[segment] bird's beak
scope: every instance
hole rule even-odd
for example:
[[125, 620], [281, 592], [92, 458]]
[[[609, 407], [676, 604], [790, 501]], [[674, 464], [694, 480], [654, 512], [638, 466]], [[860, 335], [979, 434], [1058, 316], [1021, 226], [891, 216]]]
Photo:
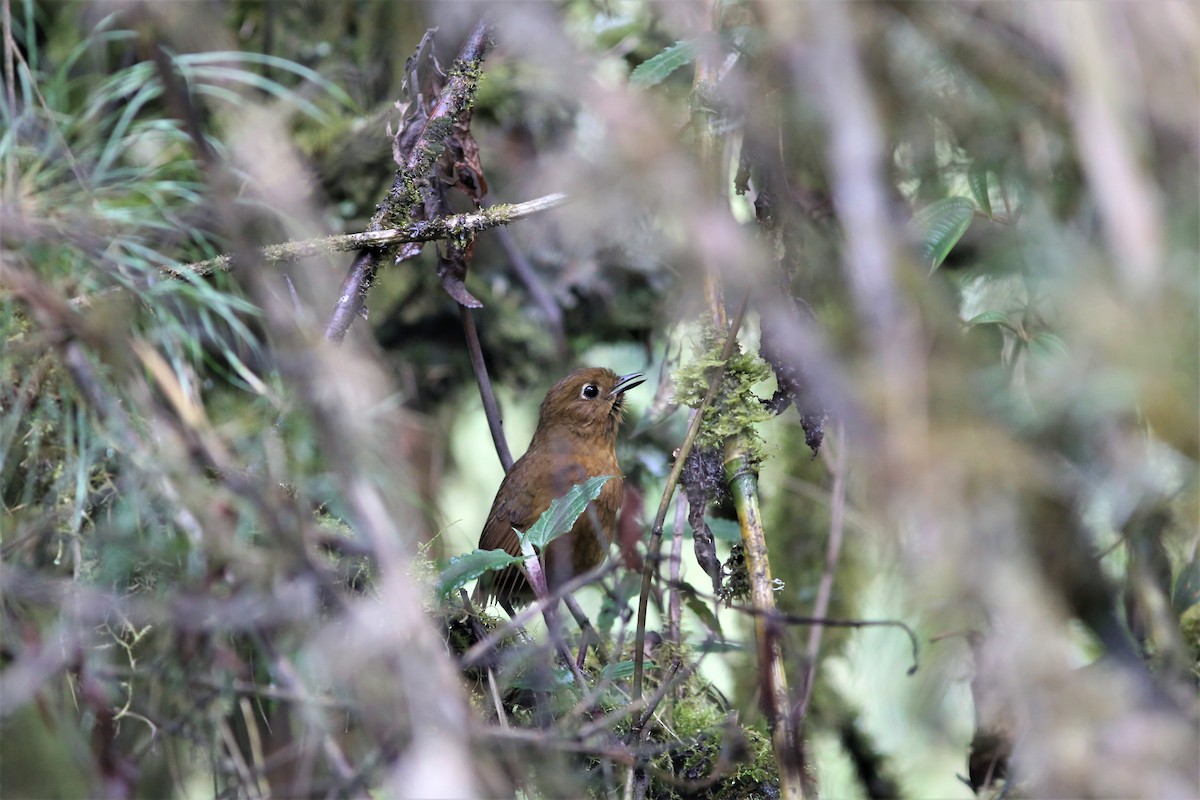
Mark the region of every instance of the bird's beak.
[[621, 376], [616, 384], [610, 392], [610, 396], [617, 397], [621, 395], [625, 392], [643, 383], [644, 382], [643, 373], [637, 372]]

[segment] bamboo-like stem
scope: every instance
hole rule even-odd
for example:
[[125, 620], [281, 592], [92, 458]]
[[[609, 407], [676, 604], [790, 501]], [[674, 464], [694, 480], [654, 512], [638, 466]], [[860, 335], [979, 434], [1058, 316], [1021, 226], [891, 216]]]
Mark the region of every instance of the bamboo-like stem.
[[770, 568], [767, 547], [759, 509], [756, 472], [743, 442], [736, 438], [727, 443], [725, 457], [725, 477], [737, 511], [742, 537], [753, 605], [760, 613], [755, 615], [755, 624], [761, 703], [771, 730], [773, 747], [779, 769], [781, 795], [786, 798], [803, 798], [803, 790], [799, 759], [789, 712], [790, 702], [777, 630], [772, 617], [775, 607], [774, 589]]

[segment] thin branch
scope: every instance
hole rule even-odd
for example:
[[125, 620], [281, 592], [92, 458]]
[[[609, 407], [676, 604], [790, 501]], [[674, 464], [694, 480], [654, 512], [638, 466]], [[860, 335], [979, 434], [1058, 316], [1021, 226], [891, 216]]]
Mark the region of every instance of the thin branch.
[[540, 598], [524, 608], [509, 620], [491, 632], [487, 638], [474, 644], [462, 655], [461, 662], [463, 667], [478, 666], [492, 650], [502, 641], [536, 616], [546, 607], [578, 589], [599, 580], [617, 568], [617, 562], [613, 559], [609, 559], [597, 567], [573, 578], [549, 592], [545, 598]]
[[[845, 488], [846, 449], [844, 435], [844, 423], [838, 422], [836, 442], [836, 456], [829, 468], [833, 476], [832, 505], [826, 560], [813, 609], [813, 617], [822, 618], [827, 613], [832, 594], [833, 581], [839, 560], [843, 537], [846, 501]], [[803, 725], [814, 685], [823, 630], [823, 625], [818, 623], [810, 629], [807, 647], [807, 661], [802, 684], [801, 700], [795, 710], [794, 719], [798, 729]], [[828, 453], [828, 441], [823, 452]]]
[[668, 640], [675, 644], [679, 643], [681, 636], [681, 626], [682, 608], [681, 595], [677, 585], [681, 578], [681, 568], [683, 541], [683, 527], [686, 521], [687, 499], [681, 492], [676, 499], [676, 509], [669, 566], [669, 575], [671, 583], [668, 608]]
[[505, 438], [501, 413], [489, 378], [471, 308], [459, 305], [460, 313], [471, 362], [495, 448], [505, 473], [511, 470], [514, 460]]

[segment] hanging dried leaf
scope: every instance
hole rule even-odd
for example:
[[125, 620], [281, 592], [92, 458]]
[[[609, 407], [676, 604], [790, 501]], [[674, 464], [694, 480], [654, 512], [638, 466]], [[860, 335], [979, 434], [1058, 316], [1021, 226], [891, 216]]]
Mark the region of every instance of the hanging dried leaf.
[[693, 530], [694, 550], [697, 561], [711, 579], [714, 593], [721, 594], [722, 566], [716, 552], [714, 537], [704, 518], [705, 511], [710, 500], [717, 499], [723, 490], [723, 468], [718, 451], [696, 448], [688, 454], [680, 480], [687, 494], [689, 506], [688, 519]]
[[464, 249], [452, 244], [448, 245], [445, 253], [439, 253], [437, 272], [444, 290], [460, 305], [469, 308], [480, 308], [484, 305], [466, 289], [465, 284], [470, 259], [474, 246], [473, 238]]

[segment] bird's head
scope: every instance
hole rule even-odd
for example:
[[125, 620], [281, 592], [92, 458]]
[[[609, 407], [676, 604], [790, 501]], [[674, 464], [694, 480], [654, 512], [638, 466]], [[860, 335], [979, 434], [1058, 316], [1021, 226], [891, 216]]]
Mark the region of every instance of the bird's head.
[[642, 373], [636, 373], [620, 376], [607, 368], [584, 368], [574, 372], [559, 381], [548, 392], [540, 408], [538, 430], [566, 427], [583, 435], [615, 435], [621, 416], [624, 392], [643, 383]]

